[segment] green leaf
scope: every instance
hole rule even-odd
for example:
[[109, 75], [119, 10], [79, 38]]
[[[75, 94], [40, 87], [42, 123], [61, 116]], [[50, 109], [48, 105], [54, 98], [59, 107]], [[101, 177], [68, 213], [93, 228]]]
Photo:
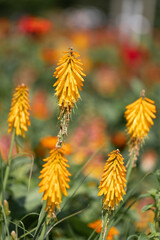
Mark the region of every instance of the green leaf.
[[150, 226], [151, 233], [156, 233], [156, 230], [154, 224], [153, 224], [149, 222], [148, 221], [149, 228]]
[[28, 187], [23, 184], [17, 183], [10, 186], [10, 190], [12, 191], [12, 195], [16, 201], [18, 205], [25, 209], [28, 212], [30, 212], [37, 208], [41, 203], [41, 199], [42, 195], [38, 193], [38, 187], [33, 189], [30, 191], [28, 191]]
[[150, 196], [155, 198], [157, 191], [157, 189], [152, 189], [149, 191], [147, 192], [151, 195]]
[[28, 192], [25, 203], [25, 208], [26, 208], [28, 212], [32, 211], [38, 207], [41, 203], [41, 201], [42, 195], [38, 193], [38, 190], [40, 189], [36, 188], [32, 190], [33, 191]]
[[87, 206], [86, 208], [82, 209], [81, 210], [70, 215], [61, 219], [55, 223], [49, 228], [44, 237], [43, 240], [46, 239], [46, 238], [49, 234], [52, 229], [57, 225], [62, 222], [68, 219], [81, 213], [87, 209], [89, 207]]
[[132, 239], [134, 237], [135, 240], [135, 237], [138, 238], [138, 236], [134, 234], [134, 235], [129, 236], [127, 239], [128, 240]]
[[149, 192], [148, 193], [142, 194], [138, 197], [140, 198], [144, 198], [149, 197], [151, 196]]
[[156, 206], [153, 204], [149, 204], [145, 206], [144, 206], [141, 211], [144, 212], [151, 209], [152, 208]]
[[5, 212], [3, 204], [0, 204], [0, 205], [2, 209], [3, 216], [4, 220], [4, 225], [6, 229], [8, 237], [10, 236], [9, 231], [7, 218]]
[[155, 171], [154, 175], [156, 176], [159, 183], [160, 185], [160, 169], [159, 169]]
[[149, 239], [147, 235], [145, 233], [141, 233], [139, 237], [138, 236], [138, 240], [148, 240]]

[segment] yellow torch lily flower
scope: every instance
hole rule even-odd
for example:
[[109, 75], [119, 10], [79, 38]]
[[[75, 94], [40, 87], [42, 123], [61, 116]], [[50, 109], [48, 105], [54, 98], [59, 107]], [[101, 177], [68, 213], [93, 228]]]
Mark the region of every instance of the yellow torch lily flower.
[[140, 97], [140, 98], [131, 104], [126, 107], [125, 117], [127, 121], [127, 130], [130, 136], [130, 138], [136, 138], [143, 139], [148, 133], [151, 127], [154, 123], [152, 119], [156, 118], [155, 114], [156, 112], [155, 102], [145, 97]]
[[44, 192], [43, 195], [43, 200], [47, 200], [46, 211], [48, 211], [49, 217], [55, 211], [55, 207], [60, 208], [60, 204], [62, 200], [62, 192], [64, 196], [67, 196], [67, 192], [66, 189], [70, 187], [69, 186], [68, 182], [70, 181], [69, 176], [72, 176], [71, 175], [67, 169], [70, 166], [67, 164], [68, 160], [66, 158], [58, 148], [54, 149], [50, 151], [50, 156], [47, 158], [43, 160], [43, 161], [47, 162], [43, 165], [43, 169], [41, 170], [39, 178], [42, 179], [39, 185], [40, 188], [39, 193]]
[[63, 113], [65, 109], [68, 114], [69, 114], [77, 101], [80, 97], [79, 90], [82, 90], [83, 83], [84, 79], [81, 77], [86, 75], [82, 72], [83, 70], [82, 65], [83, 65], [81, 60], [79, 58], [78, 60], [79, 54], [71, 49], [68, 51], [64, 52], [65, 54], [59, 61], [58, 65], [59, 65], [56, 69], [53, 76], [57, 78], [57, 81], [55, 82], [53, 86], [57, 88], [55, 88], [56, 93], [54, 94], [58, 97], [60, 109], [61, 109]]
[[30, 107], [29, 102], [29, 98], [28, 87], [23, 84], [21, 85], [20, 85], [15, 89], [15, 93], [13, 95], [8, 121], [9, 125], [8, 132], [11, 132], [14, 127], [16, 135], [20, 135], [23, 137], [25, 137], [25, 132], [28, 131], [28, 126], [30, 126], [29, 113]]
[[108, 155], [109, 157], [106, 163], [104, 168], [104, 172], [101, 178], [101, 182], [100, 183], [98, 196], [104, 195], [103, 201], [104, 205], [104, 208], [110, 210], [114, 210], [116, 205], [119, 205], [119, 201], [123, 200], [123, 194], [127, 194], [125, 193], [126, 181], [126, 171], [123, 160], [125, 160], [124, 159], [120, 153], [119, 150], [114, 150]]

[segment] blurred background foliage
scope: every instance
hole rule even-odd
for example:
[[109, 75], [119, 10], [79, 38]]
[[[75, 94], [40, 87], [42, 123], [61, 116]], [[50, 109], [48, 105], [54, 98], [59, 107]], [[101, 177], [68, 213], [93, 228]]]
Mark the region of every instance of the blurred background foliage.
[[45, 2], [41, 0], [33, 0], [35, 1], [27, 0], [23, 0], [19, 2], [15, 2], [7, 0], [1, 0], [0, 3], [1, 15], [8, 15], [13, 14], [17, 12], [25, 12], [35, 14], [40, 13], [45, 11], [43, 10], [47, 10], [51, 8], [58, 8], [62, 9], [70, 7], [80, 7], [85, 6], [83, 7], [90, 6], [94, 6], [106, 12], [106, 14], [109, 10], [109, 7], [110, 1], [100, 0], [102, 1], [97, 1], [85, 0], [87, 1], [81, 0], [83, 1], [77, 0], [65, 0], [61, 1], [55, 0], [46, 0]]
[[[54, 228], [51, 234], [51, 239], [88, 239], [93, 230], [88, 227], [89, 223], [101, 218], [102, 201], [97, 196], [99, 182], [108, 153], [114, 149], [119, 148], [127, 164], [128, 156], [128, 137], [126, 133], [124, 114], [125, 106], [139, 98], [142, 89], [146, 89], [146, 96], [155, 101], [157, 109], [157, 118], [140, 152], [136, 167], [133, 171], [132, 178], [129, 184], [129, 189], [135, 189], [125, 204], [126, 207], [137, 198], [137, 202], [126, 212], [122, 209], [122, 216], [125, 212], [125, 216], [116, 226], [119, 232], [119, 239], [126, 239], [131, 234], [144, 232], [148, 234], [150, 230], [148, 222], [153, 222], [154, 214], [151, 210], [143, 212], [142, 208], [146, 205], [154, 203], [150, 195], [140, 200], [136, 197], [158, 187], [158, 183], [154, 175], [147, 176], [144, 181], [138, 182], [146, 173], [154, 171], [160, 166], [159, 159], [160, 151], [159, 147], [160, 129], [159, 125], [160, 97], [160, 60], [159, 1], [155, 2], [154, 9], [150, 7], [153, 17], [147, 19], [146, 32], [141, 32], [136, 28], [132, 29], [130, 24], [126, 33], [120, 30], [124, 23], [120, 27], [110, 14], [117, 11], [112, 1], [55, 1], [48, 0], [44, 1], [38, 0], [5, 1], [0, 0], [0, 124], [0, 149], [3, 162], [7, 159], [10, 143], [10, 136], [7, 132], [7, 120], [14, 88], [19, 84], [24, 83], [28, 85], [30, 93], [31, 113], [31, 125], [25, 139], [16, 138], [21, 156], [17, 156], [16, 145], [13, 153], [14, 159], [12, 165], [7, 195], [11, 212], [10, 217], [10, 231], [16, 229], [15, 224], [21, 225], [19, 221], [26, 215], [23, 221], [24, 227], [29, 230], [36, 226], [39, 212], [41, 208], [41, 196], [38, 192], [39, 174], [43, 163], [42, 159], [48, 156], [50, 146], [46, 148], [48, 135], [53, 136], [51, 143], [54, 147], [55, 137], [59, 130], [59, 123], [57, 119], [59, 113], [53, 87], [54, 81], [53, 73], [59, 58], [62, 56], [62, 52], [72, 46], [74, 50], [80, 53], [86, 75], [81, 98], [73, 112], [69, 127], [68, 136], [66, 140], [70, 145], [72, 153], [67, 157], [71, 166], [69, 170], [72, 174], [68, 198], [64, 198], [62, 205], [62, 212], [59, 213], [58, 218], [67, 216], [79, 210], [88, 207], [84, 212], [60, 224]], [[23, 235], [23, 231], [19, 226], [18, 231], [19, 236]], [[120, 15], [123, 11], [121, 7], [116, 14]], [[145, 10], [145, 1], [140, 0]], [[45, 147], [42, 140], [45, 136], [46, 140]], [[92, 239], [97, 238], [95, 233]], [[133, 1], [128, 1], [134, 5]]]

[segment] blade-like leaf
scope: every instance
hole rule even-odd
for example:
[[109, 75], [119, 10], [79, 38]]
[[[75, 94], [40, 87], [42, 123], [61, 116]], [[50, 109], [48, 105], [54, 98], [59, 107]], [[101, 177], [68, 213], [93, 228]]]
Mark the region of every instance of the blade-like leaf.
[[86, 210], [88, 207], [87, 205], [87, 207], [83, 209], [68, 216], [63, 218], [52, 225], [48, 230], [44, 236], [43, 240], [45, 240], [47, 236], [48, 236], [52, 229], [60, 223], [66, 220], [79, 214]]

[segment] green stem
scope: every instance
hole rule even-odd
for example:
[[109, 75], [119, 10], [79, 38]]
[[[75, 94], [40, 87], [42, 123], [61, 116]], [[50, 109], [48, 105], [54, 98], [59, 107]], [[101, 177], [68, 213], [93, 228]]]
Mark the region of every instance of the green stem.
[[[8, 222], [7, 222], [7, 217], [6, 217], [5, 210], [4, 210], [4, 206], [1, 203], [2, 213], [3, 213], [3, 218], [4, 218], [4, 225], [6, 229], [6, 232], [7, 232], [8, 238], [9, 240], [10, 234], [9, 235]], [[2, 236], [1, 236], [2, 237]], [[2, 239], [3, 239], [3, 238]]]
[[8, 158], [7, 164], [10, 165], [11, 160], [12, 156], [13, 149], [14, 145], [15, 137], [15, 127], [12, 132], [12, 135], [10, 147]]
[[0, 223], [0, 235], [2, 238], [2, 220]]
[[46, 239], [49, 234], [53, 228], [59, 224], [60, 223], [68, 219], [81, 213], [87, 209], [88, 207], [87, 205], [87, 207], [83, 209], [68, 216], [63, 218], [58, 221], [54, 223], [53, 222], [53, 226], [52, 224], [51, 226], [47, 231], [43, 239], [43, 240]]
[[105, 239], [106, 231], [109, 219], [108, 216], [109, 215], [107, 210], [105, 217], [102, 228], [101, 233], [99, 239], [100, 240], [104, 240]]
[[68, 119], [67, 118], [66, 112], [65, 110], [61, 118], [60, 123], [60, 130], [58, 134], [58, 141], [56, 145], [56, 146], [61, 148], [64, 141], [65, 136], [67, 136]]
[[43, 226], [40, 237], [39, 236], [39, 240], [43, 240], [47, 227], [46, 223], [46, 219], [43, 225]]
[[6, 228], [8, 236], [8, 239], [10, 235], [9, 234], [7, 219], [7, 217], [3, 207], [3, 202], [5, 194], [5, 192], [6, 188], [9, 175], [10, 169], [10, 163], [12, 158], [12, 154], [14, 145], [15, 135], [15, 127], [12, 132], [12, 135], [10, 147], [8, 158], [7, 164], [4, 177], [3, 182], [1, 195], [0, 193], [0, 200], [2, 203], [1, 202], [2, 206], [2, 210], [4, 219], [4, 221]]
[[126, 176], [127, 184], [130, 177], [131, 173], [134, 160], [134, 154], [132, 154], [129, 160], [129, 164]]
[[38, 225], [37, 225], [35, 233], [33, 239], [34, 240], [37, 238], [41, 230], [42, 226], [45, 221], [47, 214], [45, 211], [46, 201], [43, 201], [43, 203], [40, 215], [38, 221]]
[[10, 147], [8, 158], [7, 165], [4, 178], [3, 183], [3, 190], [5, 194], [5, 191], [9, 175], [10, 168], [10, 164], [11, 162], [13, 149], [14, 145], [15, 135], [15, 127], [12, 132], [12, 135]]

